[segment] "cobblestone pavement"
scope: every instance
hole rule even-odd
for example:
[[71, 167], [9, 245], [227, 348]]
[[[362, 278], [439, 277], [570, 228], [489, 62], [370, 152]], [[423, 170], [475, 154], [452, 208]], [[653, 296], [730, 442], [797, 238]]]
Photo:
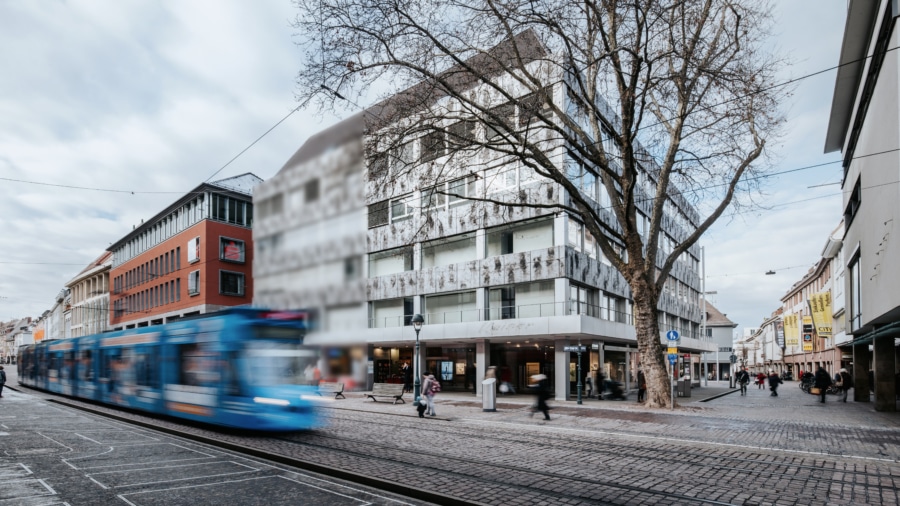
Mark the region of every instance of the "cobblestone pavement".
[[213, 432], [214, 437], [243, 445], [254, 445], [274, 453], [312, 459], [348, 472], [368, 475], [480, 504], [829, 504], [897, 504], [900, 474], [900, 413], [876, 413], [869, 403], [840, 402], [832, 395], [826, 404], [800, 390], [794, 381], [781, 386], [779, 398], [754, 388], [745, 397], [721, 384], [694, 390], [691, 398], [680, 398], [675, 410], [646, 408], [632, 401], [553, 401], [550, 422], [531, 417], [530, 396], [500, 396], [496, 412], [484, 412], [481, 400], [468, 393], [443, 392], [437, 396], [436, 417], [418, 418], [410, 402], [394, 405], [365, 399], [362, 393], [347, 393], [347, 398], [328, 402], [322, 413], [332, 422], [326, 429], [284, 437], [266, 438]]

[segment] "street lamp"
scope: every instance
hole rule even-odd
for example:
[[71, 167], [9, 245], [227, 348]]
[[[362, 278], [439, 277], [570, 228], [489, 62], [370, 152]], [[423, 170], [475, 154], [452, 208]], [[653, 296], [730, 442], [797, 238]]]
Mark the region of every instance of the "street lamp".
[[418, 403], [420, 400], [420, 378], [419, 365], [420, 361], [419, 356], [419, 333], [424, 322], [424, 319], [421, 314], [415, 314], [411, 320], [416, 336], [414, 367], [414, 402]]

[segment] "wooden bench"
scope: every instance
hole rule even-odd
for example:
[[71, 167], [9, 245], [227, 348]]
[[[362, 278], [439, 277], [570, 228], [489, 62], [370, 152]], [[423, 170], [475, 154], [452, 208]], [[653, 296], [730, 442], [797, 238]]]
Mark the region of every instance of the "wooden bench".
[[318, 395], [327, 394], [335, 394], [335, 399], [342, 398], [346, 398], [343, 394], [344, 384], [340, 382], [321, 382], [318, 387]]
[[404, 391], [404, 384], [400, 383], [395, 384], [391, 383], [375, 383], [373, 386], [372, 392], [366, 395], [367, 397], [372, 398], [373, 401], [378, 402], [377, 397], [389, 397], [394, 399], [393, 404], [395, 404], [399, 401], [405, 404], [405, 402], [402, 398]]

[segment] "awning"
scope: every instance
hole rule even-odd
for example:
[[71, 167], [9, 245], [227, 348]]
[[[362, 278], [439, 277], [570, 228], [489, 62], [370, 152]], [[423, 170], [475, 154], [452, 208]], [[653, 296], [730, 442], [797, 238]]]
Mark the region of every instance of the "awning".
[[852, 346], [866, 344], [871, 344], [876, 338], [891, 337], [900, 337], [900, 322], [894, 322], [874, 330], [855, 338], [848, 343], [844, 343], [837, 346]]

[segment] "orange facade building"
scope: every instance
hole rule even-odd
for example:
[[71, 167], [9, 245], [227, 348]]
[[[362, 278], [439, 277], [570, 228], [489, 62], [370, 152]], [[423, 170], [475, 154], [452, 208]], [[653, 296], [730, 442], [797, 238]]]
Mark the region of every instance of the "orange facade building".
[[252, 189], [263, 180], [250, 173], [220, 181], [202, 184], [141, 225], [110, 247], [114, 259], [110, 275], [110, 328], [115, 330], [161, 324], [187, 316], [209, 313], [231, 306], [247, 305], [252, 302], [252, 224], [253, 220]]

